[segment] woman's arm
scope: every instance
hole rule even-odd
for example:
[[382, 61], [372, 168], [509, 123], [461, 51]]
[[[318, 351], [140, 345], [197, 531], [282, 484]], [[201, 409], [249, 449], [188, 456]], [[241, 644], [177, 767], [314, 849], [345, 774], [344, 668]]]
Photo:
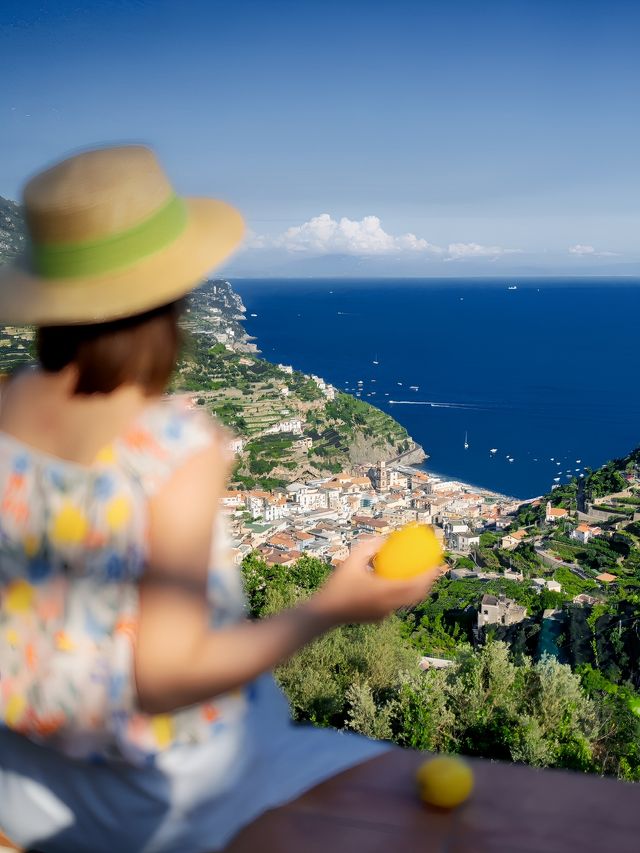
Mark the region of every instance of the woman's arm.
[[340, 568], [333, 573], [323, 588], [298, 606], [258, 622], [247, 622], [211, 631], [206, 590], [214, 518], [226, 482], [228, 461], [219, 441], [187, 463], [151, 503], [151, 529], [150, 564], [141, 585], [140, 620], [135, 662], [138, 697], [141, 708], [150, 713], [164, 712], [202, 701], [236, 688], [278, 664], [314, 638], [342, 622], [375, 621], [398, 607], [422, 600], [440, 572], [435, 570], [409, 582], [389, 582], [376, 577], [368, 569], [369, 562], [382, 540], [376, 540], [358, 548]]

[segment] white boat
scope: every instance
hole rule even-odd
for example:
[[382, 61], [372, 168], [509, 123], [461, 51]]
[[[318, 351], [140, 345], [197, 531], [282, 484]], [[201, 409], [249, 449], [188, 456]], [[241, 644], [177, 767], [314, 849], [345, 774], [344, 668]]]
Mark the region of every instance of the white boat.
[[559, 482], [561, 478], [559, 477], [555, 477], [557, 478], [553, 478], [554, 483], [555, 482]]
[[256, 313], [252, 313], [251, 312], [250, 317], [254, 317], [254, 318], [258, 316]]
[[508, 287], [508, 290], [513, 291], [518, 290], [517, 285], [512, 285]]
[[379, 364], [378, 355], [376, 354], [374, 359], [372, 363], [375, 365], [377, 365]]
[[403, 383], [401, 382], [397, 382], [398, 387], [399, 386], [402, 386]]
[[466, 431], [465, 434], [464, 448], [467, 449], [469, 448], [468, 438], [468, 434]]
[[498, 448], [492, 448], [491, 450], [490, 448], [490, 453], [493, 454], [497, 453]]
[[416, 385], [412, 386], [408, 386], [410, 387], [410, 390], [417, 391], [419, 390], [419, 386], [415, 386]]
[[576, 462], [578, 464], [582, 463], [581, 462], [581, 459], [577, 459]]

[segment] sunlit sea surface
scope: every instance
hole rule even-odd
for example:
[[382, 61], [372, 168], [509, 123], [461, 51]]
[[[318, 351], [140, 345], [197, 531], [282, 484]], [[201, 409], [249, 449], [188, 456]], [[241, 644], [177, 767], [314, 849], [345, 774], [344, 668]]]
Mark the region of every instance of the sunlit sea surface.
[[247, 331], [255, 336], [265, 358], [319, 375], [342, 390], [352, 393], [392, 414], [430, 454], [424, 468], [518, 497], [529, 498], [613, 457], [625, 454], [640, 443], [640, 280], [436, 280], [236, 279], [231, 282], [247, 304]]

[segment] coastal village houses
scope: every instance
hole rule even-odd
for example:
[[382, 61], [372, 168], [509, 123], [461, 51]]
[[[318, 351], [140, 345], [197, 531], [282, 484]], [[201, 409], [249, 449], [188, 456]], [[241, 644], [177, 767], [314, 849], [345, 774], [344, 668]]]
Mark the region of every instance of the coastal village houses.
[[[228, 491], [222, 495], [222, 505], [231, 527], [233, 560], [237, 563], [254, 550], [271, 565], [290, 566], [305, 553], [336, 565], [347, 557], [354, 544], [375, 535], [385, 535], [411, 521], [435, 523], [434, 532], [444, 545], [466, 553], [478, 546], [480, 531], [495, 524], [495, 517], [507, 516], [515, 508], [507, 498], [470, 489], [462, 483], [447, 481], [405, 465], [358, 465], [351, 471], [344, 471], [328, 477], [301, 479], [271, 491], [260, 489]], [[298, 427], [291, 419], [280, 422], [282, 428], [290, 432]]]
[[491, 624], [506, 625], [510, 625], [518, 623], [524, 620], [527, 615], [527, 611], [525, 607], [517, 604], [512, 600], [504, 597], [503, 595], [497, 596], [485, 594], [482, 598], [478, 615], [477, 624], [479, 629]]

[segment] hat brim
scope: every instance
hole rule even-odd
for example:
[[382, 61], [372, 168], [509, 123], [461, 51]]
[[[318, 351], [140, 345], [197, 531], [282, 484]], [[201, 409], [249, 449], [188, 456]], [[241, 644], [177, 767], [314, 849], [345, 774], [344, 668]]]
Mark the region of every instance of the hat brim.
[[162, 249], [124, 268], [93, 276], [58, 279], [44, 278], [28, 268], [26, 257], [11, 265], [0, 267], [0, 322], [46, 326], [105, 322], [140, 313], [170, 302], [183, 296], [196, 286], [240, 244], [244, 233], [244, 223], [238, 211], [222, 201], [202, 198], [186, 198], [187, 224], [177, 239]]

